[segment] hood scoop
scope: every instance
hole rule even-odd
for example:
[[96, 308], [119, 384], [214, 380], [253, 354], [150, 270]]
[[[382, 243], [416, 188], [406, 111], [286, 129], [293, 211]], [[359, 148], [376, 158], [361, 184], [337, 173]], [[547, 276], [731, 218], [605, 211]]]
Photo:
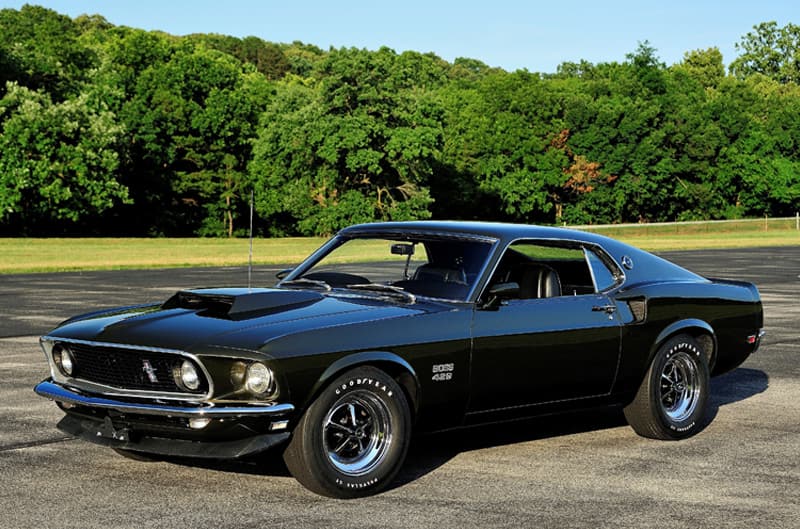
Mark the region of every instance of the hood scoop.
[[162, 309], [171, 309], [180, 308], [204, 312], [206, 316], [236, 319], [244, 318], [262, 313], [288, 309], [294, 306], [309, 304], [320, 300], [323, 296], [316, 292], [288, 290], [263, 289], [229, 288], [227, 289], [208, 289], [186, 290], [177, 292], [162, 305]]

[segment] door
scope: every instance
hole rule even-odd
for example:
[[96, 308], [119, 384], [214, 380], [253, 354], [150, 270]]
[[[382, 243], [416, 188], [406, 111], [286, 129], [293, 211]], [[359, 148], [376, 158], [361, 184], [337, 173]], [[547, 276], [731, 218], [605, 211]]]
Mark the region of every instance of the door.
[[[473, 314], [473, 340], [469, 412], [483, 412], [609, 394], [616, 375], [620, 351], [621, 326], [614, 301], [606, 294], [598, 291], [597, 284], [602, 281], [604, 290], [615, 281], [613, 272], [609, 271], [608, 279], [602, 279], [598, 266], [604, 266], [593, 252], [582, 247], [558, 246], [551, 242], [541, 243], [521, 241], [509, 247], [489, 284], [519, 285], [518, 299], [511, 299], [492, 305], [478, 304]], [[534, 279], [530, 280], [531, 270], [535, 271]]]

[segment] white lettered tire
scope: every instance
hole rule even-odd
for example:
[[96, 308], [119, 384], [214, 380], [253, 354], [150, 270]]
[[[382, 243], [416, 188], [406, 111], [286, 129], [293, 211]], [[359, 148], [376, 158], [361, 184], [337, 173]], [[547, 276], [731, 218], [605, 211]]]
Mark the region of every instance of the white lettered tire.
[[706, 355], [693, 338], [687, 335], [680, 335], [670, 339], [660, 347], [634, 399], [624, 410], [626, 418], [631, 427], [640, 435], [651, 438], [669, 440], [681, 439], [693, 435], [703, 427], [709, 391], [709, 369]]
[[375, 494], [389, 485], [398, 473], [407, 453], [411, 430], [411, 415], [407, 399], [400, 385], [385, 372], [370, 366], [363, 366], [343, 374], [326, 387], [307, 410], [296, 427], [283, 457], [289, 470], [300, 483], [313, 492], [334, 498], [352, 498]]

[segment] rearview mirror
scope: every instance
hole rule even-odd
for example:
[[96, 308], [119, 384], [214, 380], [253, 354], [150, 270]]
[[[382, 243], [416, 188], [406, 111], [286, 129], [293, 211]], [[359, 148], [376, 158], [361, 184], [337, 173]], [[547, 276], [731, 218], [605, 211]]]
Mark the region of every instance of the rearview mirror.
[[397, 255], [401, 255], [410, 256], [414, 255], [414, 244], [407, 244], [399, 243], [397, 244], [391, 244], [391, 253]]
[[286, 268], [276, 273], [276, 278], [281, 279], [285, 278], [288, 274], [292, 272], [294, 270], [291, 268]]

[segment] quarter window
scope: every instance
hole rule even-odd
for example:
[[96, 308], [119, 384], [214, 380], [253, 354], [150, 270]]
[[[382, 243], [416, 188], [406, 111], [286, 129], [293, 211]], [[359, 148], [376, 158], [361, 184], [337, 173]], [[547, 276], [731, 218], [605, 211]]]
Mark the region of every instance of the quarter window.
[[617, 281], [616, 278], [598, 255], [593, 251], [585, 248], [586, 257], [592, 273], [592, 277], [597, 291], [603, 291], [615, 285]]

